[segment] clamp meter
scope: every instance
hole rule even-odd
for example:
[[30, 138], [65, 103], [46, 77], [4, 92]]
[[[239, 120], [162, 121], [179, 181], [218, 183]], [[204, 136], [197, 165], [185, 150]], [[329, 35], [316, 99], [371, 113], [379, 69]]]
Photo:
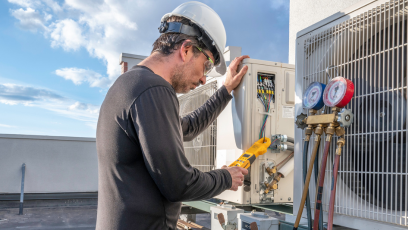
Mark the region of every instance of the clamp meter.
[[270, 139], [265, 137], [266, 138], [262, 138], [256, 142], [243, 154], [235, 161], [231, 164], [228, 166], [231, 167], [237, 166], [243, 168], [248, 169], [258, 156], [262, 155], [267, 152], [267, 148], [271, 145], [271, 141]]

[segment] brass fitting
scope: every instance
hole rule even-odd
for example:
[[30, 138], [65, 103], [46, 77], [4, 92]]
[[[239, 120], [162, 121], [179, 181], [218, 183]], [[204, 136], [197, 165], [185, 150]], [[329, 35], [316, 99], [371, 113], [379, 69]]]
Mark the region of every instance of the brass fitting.
[[276, 166], [272, 167], [273, 168], [268, 167], [267, 166], [266, 171], [271, 177], [275, 172], [276, 174], [277, 168], [276, 170]]
[[316, 115], [317, 111], [318, 110], [310, 109], [309, 111], [310, 115]]
[[341, 108], [336, 107], [332, 107], [331, 111], [332, 109], [332, 113], [335, 113], [337, 116], [337, 113], [341, 111]]
[[264, 182], [265, 186], [267, 187], [264, 192], [266, 194], [270, 192], [272, 190], [276, 190], [278, 188], [277, 184], [280, 180], [282, 176], [282, 174], [277, 174], [279, 175], [275, 176], [272, 182], [268, 184], [269, 183]]
[[342, 127], [338, 126], [335, 130], [336, 135], [340, 137], [344, 135], [345, 133], [345, 129]]
[[276, 190], [277, 188], [277, 184], [272, 182], [269, 184], [265, 182], [265, 186], [267, 187], [264, 192], [266, 194], [270, 192], [272, 190]]
[[333, 123], [331, 123], [326, 129], [326, 134], [329, 135], [334, 135], [335, 133], [335, 127]]
[[322, 135], [324, 130], [324, 128], [322, 124], [319, 124], [315, 129], [315, 134], [318, 135]]
[[313, 134], [313, 127], [311, 125], [307, 125], [309, 126], [305, 129], [306, 141], [309, 141], [310, 140], [310, 136]]
[[342, 148], [345, 144], [345, 140], [344, 138], [340, 138], [339, 140], [338, 138], [337, 144], [336, 155], [341, 155], [342, 149]]

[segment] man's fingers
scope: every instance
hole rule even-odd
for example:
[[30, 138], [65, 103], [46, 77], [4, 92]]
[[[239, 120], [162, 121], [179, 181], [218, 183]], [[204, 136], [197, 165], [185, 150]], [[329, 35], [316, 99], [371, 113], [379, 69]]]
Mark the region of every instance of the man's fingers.
[[247, 55], [242, 55], [244, 56], [237, 57], [230, 63], [230, 67], [235, 70], [236, 70], [239, 64], [243, 59], [248, 58], [250, 57]]
[[240, 81], [242, 78], [246, 73], [248, 69], [248, 66], [244, 66], [235, 77], [236, 79], [237, 77]]
[[225, 165], [224, 165], [220, 168], [223, 169], [227, 169], [229, 167]]
[[247, 175], [248, 174], [248, 170], [244, 168], [240, 168], [243, 175]]
[[235, 58], [230, 64], [228, 67], [230, 70], [236, 70], [238, 66], [237, 62], [237, 58]]

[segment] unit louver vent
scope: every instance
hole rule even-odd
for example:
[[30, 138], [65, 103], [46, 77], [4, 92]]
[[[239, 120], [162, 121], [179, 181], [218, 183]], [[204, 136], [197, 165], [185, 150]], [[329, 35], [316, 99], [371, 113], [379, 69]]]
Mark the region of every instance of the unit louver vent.
[[[346, 146], [341, 158], [335, 208], [335, 213], [370, 219], [407, 226], [408, 202], [408, 172], [407, 125], [408, 121], [407, 110], [407, 63], [408, 1], [391, 1], [339, 24], [321, 33], [311, 36], [304, 42], [304, 55], [302, 75], [304, 91], [310, 83], [316, 81], [327, 83], [326, 68], [330, 66], [329, 72], [332, 77], [339, 75], [351, 80], [355, 86], [355, 93], [351, 103], [345, 108], [353, 110], [355, 122], [346, 132]], [[325, 189], [330, 188], [332, 172], [331, 164], [326, 173]], [[324, 210], [328, 211], [329, 191], [323, 196]], [[332, 143], [329, 162], [333, 162], [336, 137]], [[315, 196], [315, 190], [310, 188], [312, 201]], [[312, 183], [311, 188], [316, 184]]]
[[[186, 156], [192, 166], [204, 172], [206, 172], [215, 169], [216, 140], [216, 120], [207, 129], [191, 141], [187, 142], [184, 142], [184, 148]], [[180, 116], [184, 116], [199, 108], [201, 106], [214, 94], [217, 88], [217, 82], [211, 82], [189, 93], [179, 97], [180, 111]]]

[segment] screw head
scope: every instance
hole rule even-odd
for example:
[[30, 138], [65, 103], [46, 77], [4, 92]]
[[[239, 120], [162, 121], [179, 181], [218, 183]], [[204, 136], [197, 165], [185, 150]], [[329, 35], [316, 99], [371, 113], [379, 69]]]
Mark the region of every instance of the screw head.
[[346, 121], [350, 121], [350, 115], [346, 115], [345, 118]]
[[291, 197], [290, 198], [289, 196], [288, 201], [291, 201]]

